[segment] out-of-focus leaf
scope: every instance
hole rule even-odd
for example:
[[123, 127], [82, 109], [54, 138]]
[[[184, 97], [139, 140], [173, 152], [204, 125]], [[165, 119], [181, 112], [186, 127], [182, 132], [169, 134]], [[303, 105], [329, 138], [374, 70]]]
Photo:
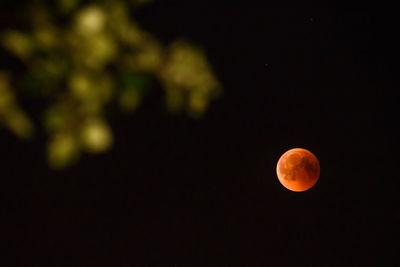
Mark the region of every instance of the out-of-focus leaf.
[[93, 4], [80, 10], [77, 14], [75, 18], [75, 28], [76, 32], [85, 37], [88, 37], [99, 33], [103, 31], [107, 18], [107, 14], [103, 7], [97, 4]]
[[2, 41], [3, 46], [15, 55], [22, 59], [26, 59], [30, 57], [32, 55], [34, 48], [34, 44], [29, 36], [29, 35], [16, 31], [12, 30], [8, 30], [2, 34], [1, 43]]
[[208, 106], [210, 101], [220, 92], [220, 84], [215, 78], [207, 61], [203, 52], [199, 49], [183, 41], [178, 41], [171, 45], [167, 53], [167, 60], [160, 72], [161, 79], [164, 84], [167, 91], [167, 100], [168, 106], [171, 111], [178, 111], [184, 103], [190, 115], [194, 117], [199, 117], [204, 113]]
[[65, 132], [64, 133], [60, 133], [53, 136], [50, 140], [48, 146], [48, 161], [51, 167], [58, 169], [61, 169], [73, 163], [79, 156], [79, 145], [73, 135], [69, 133]]
[[17, 104], [15, 96], [10, 86], [8, 76], [4, 73], [0, 72], [0, 122], [2, 122], [13, 132], [18, 136], [24, 139], [32, 137], [34, 130], [33, 124], [28, 117]]
[[85, 149], [89, 152], [94, 153], [98, 153], [103, 152], [109, 149], [113, 143], [113, 139], [110, 127], [108, 125], [106, 122], [99, 118], [91, 118], [84, 122], [81, 132], [81, 141]]
[[33, 124], [32, 123], [23, 111], [18, 108], [18, 107], [14, 105], [3, 111], [1, 115], [7, 127], [18, 136], [21, 138], [26, 139], [32, 137], [34, 130]]

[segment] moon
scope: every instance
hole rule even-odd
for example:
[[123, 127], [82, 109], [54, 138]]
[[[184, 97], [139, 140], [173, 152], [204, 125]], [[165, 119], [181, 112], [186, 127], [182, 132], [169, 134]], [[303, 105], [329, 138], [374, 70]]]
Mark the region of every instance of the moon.
[[285, 152], [280, 158], [277, 164], [276, 172], [279, 180], [282, 185], [286, 188], [292, 191], [299, 192], [305, 191], [313, 187], [318, 180], [320, 175], [320, 166], [319, 162], [317, 158], [314, 154], [307, 150], [302, 148], [294, 148]]

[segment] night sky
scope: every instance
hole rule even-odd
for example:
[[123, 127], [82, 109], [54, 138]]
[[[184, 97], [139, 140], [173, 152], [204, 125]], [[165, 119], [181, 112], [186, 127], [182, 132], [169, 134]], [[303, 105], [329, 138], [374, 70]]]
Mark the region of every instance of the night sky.
[[[194, 120], [183, 114], [173, 116], [165, 112], [163, 89], [156, 85], [139, 110], [129, 117], [115, 111], [109, 118], [115, 133], [115, 144], [110, 152], [100, 155], [84, 155], [77, 164], [63, 171], [53, 171], [46, 165], [45, 134], [39, 134], [33, 142], [20, 141], [3, 128], [0, 132], [0, 148], [1, 201], [5, 207], [2, 213], [3, 252], [7, 257], [5, 266], [309, 266], [395, 266], [397, 262], [390, 258], [399, 248], [400, 210], [397, 187], [399, 160], [395, 152], [398, 142], [394, 73], [392, 69], [396, 52], [394, 16], [376, 8], [353, 9], [330, 5], [318, 8], [306, 3], [283, 8], [255, 5], [243, 0], [241, 5], [226, 7], [220, 5], [187, 3], [170, 5], [165, 1], [156, 1], [134, 13], [139, 23], [166, 44], [182, 36], [202, 46], [225, 90], [202, 119]], [[287, 149], [301, 146], [313, 152], [321, 163], [321, 176], [316, 185], [308, 191], [299, 194], [285, 189], [278, 181], [275, 170], [278, 159]], [[40, 109], [41, 103], [32, 103], [27, 100], [25, 105], [33, 112]]]

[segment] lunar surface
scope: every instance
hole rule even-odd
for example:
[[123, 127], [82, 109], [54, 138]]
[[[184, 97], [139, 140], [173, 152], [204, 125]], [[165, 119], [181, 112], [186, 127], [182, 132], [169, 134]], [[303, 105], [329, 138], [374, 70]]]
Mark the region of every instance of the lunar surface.
[[291, 191], [300, 192], [307, 190], [314, 186], [319, 178], [320, 174], [320, 167], [319, 162], [315, 155], [309, 151], [305, 149], [301, 148], [294, 148], [284, 153], [280, 158], [277, 164], [276, 172], [279, 180], [282, 185]]

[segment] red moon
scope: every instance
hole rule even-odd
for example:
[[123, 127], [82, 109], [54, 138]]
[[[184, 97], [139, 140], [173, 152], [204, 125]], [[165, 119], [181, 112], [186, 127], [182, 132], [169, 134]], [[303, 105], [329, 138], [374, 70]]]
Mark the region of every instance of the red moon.
[[278, 178], [281, 184], [286, 188], [292, 191], [299, 192], [305, 191], [313, 187], [319, 178], [320, 174], [320, 165], [318, 160], [314, 154], [307, 150], [302, 148], [295, 148], [289, 150], [282, 155], [278, 161], [276, 170]]

